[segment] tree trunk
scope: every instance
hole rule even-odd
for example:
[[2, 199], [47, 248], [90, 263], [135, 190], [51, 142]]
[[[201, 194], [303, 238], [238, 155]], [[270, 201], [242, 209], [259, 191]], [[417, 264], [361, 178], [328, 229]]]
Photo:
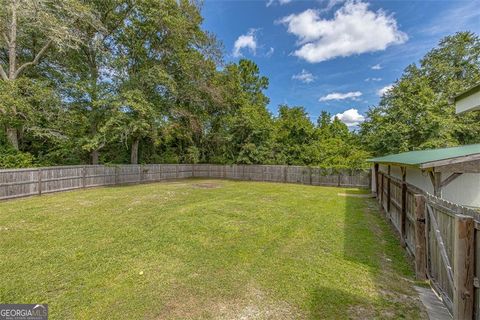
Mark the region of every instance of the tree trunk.
[[[3, 32], [4, 39], [8, 46], [8, 71], [6, 72], [0, 64], [0, 79], [4, 81], [15, 81], [24, 69], [30, 66], [37, 64], [40, 58], [48, 48], [52, 42], [50, 39], [39, 52], [35, 56], [33, 60], [22, 64], [17, 69], [17, 51], [22, 51], [17, 49], [17, 24], [18, 20], [17, 13], [19, 4], [19, 0], [11, 0], [10, 5], [11, 17], [9, 25], [7, 29], [9, 32], [7, 36], [7, 31]], [[19, 150], [19, 143], [21, 130], [7, 125], [6, 130], [7, 140], [14, 149]], [[16, 107], [12, 105], [12, 116], [17, 117]]]
[[[8, 42], [8, 57], [9, 61], [8, 80], [11, 81], [15, 80], [16, 62], [16, 52], [17, 30], [17, 1], [12, 1], [10, 9], [11, 9], [11, 15], [10, 32]], [[18, 133], [18, 129], [8, 126], [7, 125], [6, 131], [7, 139], [10, 144], [15, 150], [19, 150]]]
[[137, 138], [135, 138], [132, 143], [131, 150], [131, 164], [138, 164], [138, 155], [139, 139]]
[[17, 27], [17, 1], [15, 0], [11, 2], [11, 21], [10, 26], [9, 45], [8, 43], [9, 51], [9, 80], [15, 80], [16, 70], [16, 55]]
[[8, 127], [7, 126], [6, 131], [8, 141], [12, 147], [16, 150], [19, 150], [18, 131], [16, 128]]
[[[91, 116], [88, 117], [90, 122], [90, 134], [92, 139], [96, 139], [95, 138], [97, 134], [97, 129], [98, 123], [96, 101], [98, 100], [97, 89], [98, 71], [96, 66], [94, 53], [90, 46], [88, 49], [88, 54], [87, 58], [90, 62], [89, 61], [90, 83], [91, 85], [89, 94], [91, 99]], [[97, 149], [91, 151], [91, 159], [92, 165], [99, 165], [99, 152], [101, 147], [97, 146]]]
[[92, 165], [98, 165], [99, 163], [99, 151], [97, 150], [93, 150], [90, 155], [91, 157], [91, 161]]

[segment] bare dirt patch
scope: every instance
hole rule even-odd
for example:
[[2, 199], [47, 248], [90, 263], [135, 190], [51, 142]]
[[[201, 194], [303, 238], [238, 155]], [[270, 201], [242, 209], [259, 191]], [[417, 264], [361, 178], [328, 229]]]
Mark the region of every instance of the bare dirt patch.
[[372, 195], [368, 194], [363, 194], [347, 193], [339, 193], [336, 195], [346, 197], [363, 198], [372, 198]]
[[351, 306], [353, 307], [349, 307], [349, 319], [355, 320], [368, 319], [373, 319], [375, 316], [375, 312], [371, 309], [368, 308], [364, 306]]
[[226, 299], [217, 298], [211, 299], [194, 295], [190, 292], [181, 290], [182, 299], [176, 298], [172, 299], [166, 303], [162, 313], [156, 319], [176, 318], [187, 319], [198, 319], [203, 318], [223, 320], [276, 320], [305, 319], [304, 314], [296, 308], [283, 301], [277, 301], [268, 296], [265, 292], [255, 287], [249, 287], [246, 291], [244, 295], [238, 298]]
[[219, 188], [223, 186], [222, 185], [221, 183], [209, 182], [206, 182], [202, 183], [196, 183], [192, 185], [194, 188], [209, 189]]
[[304, 319], [305, 317], [298, 309], [288, 304], [287, 302], [275, 300], [270, 297], [263, 291], [255, 287], [249, 287], [244, 297], [238, 301], [226, 301], [217, 304], [217, 314], [215, 315], [215, 319], [245, 320], [270, 319], [274, 320]]

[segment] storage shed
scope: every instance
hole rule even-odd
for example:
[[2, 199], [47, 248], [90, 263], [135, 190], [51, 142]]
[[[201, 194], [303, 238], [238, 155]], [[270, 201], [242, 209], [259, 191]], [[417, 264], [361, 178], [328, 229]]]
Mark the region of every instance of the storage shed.
[[454, 203], [470, 207], [480, 208], [480, 144], [469, 145], [447, 148], [407, 152], [375, 158], [368, 160], [374, 164], [374, 168], [375, 174], [372, 175], [372, 191], [376, 192], [375, 188], [376, 184], [375, 179], [379, 171], [390, 175], [408, 183], [424, 191]]

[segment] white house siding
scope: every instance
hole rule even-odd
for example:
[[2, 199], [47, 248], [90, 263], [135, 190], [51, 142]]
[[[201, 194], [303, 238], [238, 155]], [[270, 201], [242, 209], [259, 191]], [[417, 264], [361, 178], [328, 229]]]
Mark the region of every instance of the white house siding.
[[466, 173], [456, 179], [446, 186], [442, 191], [442, 197], [447, 200], [452, 202], [461, 204], [467, 206], [480, 207], [480, 174]]
[[477, 92], [467, 97], [461, 99], [456, 102], [456, 109], [457, 113], [461, 113], [470, 111], [479, 110], [480, 110], [480, 91], [477, 91]]
[[[443, 198], [454, 203], [471, 207], [480, 207], [480, 174], [474, 173], [464, 173], [442, 189], [442, 198]], [[433, 195], [433, 187], [427, 172], [423, 172], [419, 169], [407, 167], [406, 178], [407, 182]], [[391, 166], [391, 175], [400, 179], [402, 178], [400, 166]], [[379, 165], [379, 170], [383, 172], [388, 172], [388, 166], [384, 165]], [[448, 172], [442, 172], [442, 179], [446, 179], [452, 173]], [[375, 185], [373, 180], [372, 186]]]

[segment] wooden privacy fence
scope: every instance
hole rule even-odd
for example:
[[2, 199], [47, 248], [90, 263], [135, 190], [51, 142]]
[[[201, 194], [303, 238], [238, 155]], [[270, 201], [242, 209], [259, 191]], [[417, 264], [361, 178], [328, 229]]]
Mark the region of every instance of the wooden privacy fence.
[[375, 187], [377, 198], [386, 215], [400, 235], [401, 243], [414, 258], [417, 278], [423, 280], [428, 279], [436, 292], [440, 295], [455, 319], [480, 319], [480, 288], [479, 284], [480, 270], [480, 212], [447, 201], [426, 193], [405, 181], [405, 175], [402, 180], [395, 177], [386, 172], [378, 172]]
[[145, 165], [118, 165], [112, 166], [96, 165], [52, 167], [25, 169], [0, 170], [0, 200], [61, 191], [97, 186], [104, 186], [131, 183], [143, 183], [174, 179], [197, 177], [279, 182], [329, 186], [358, 187], [368, 187], [370, 182], [370, 172], [362, 170], [354, 171], [345, 170], [338, 172], [333, 170], [300, 166], [256, 165], [221, 165], [199, 164], [149, 164]]

